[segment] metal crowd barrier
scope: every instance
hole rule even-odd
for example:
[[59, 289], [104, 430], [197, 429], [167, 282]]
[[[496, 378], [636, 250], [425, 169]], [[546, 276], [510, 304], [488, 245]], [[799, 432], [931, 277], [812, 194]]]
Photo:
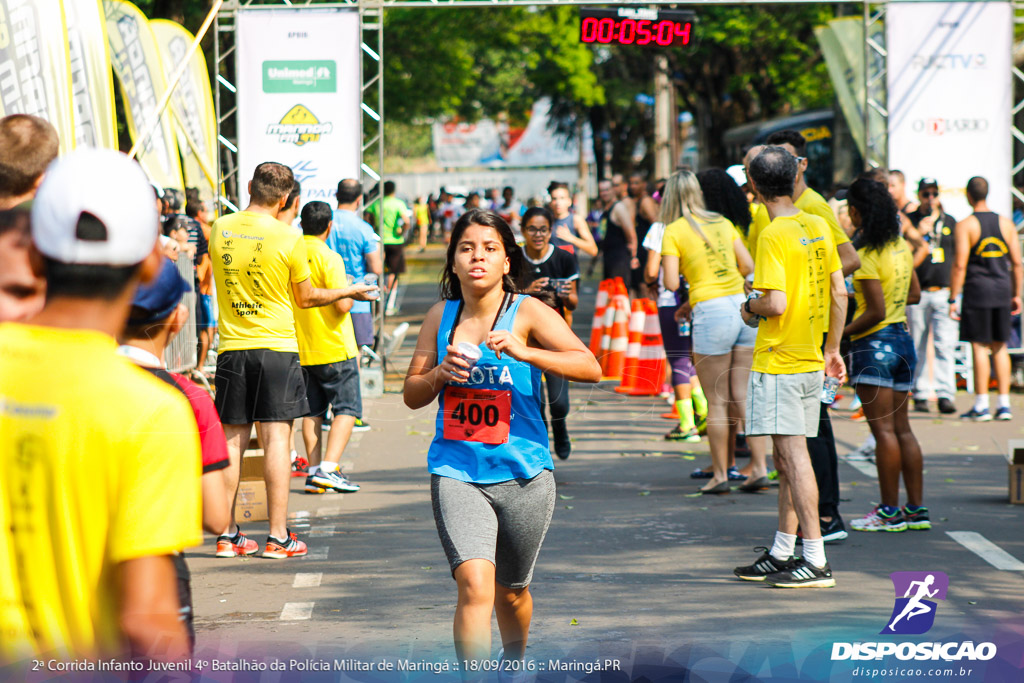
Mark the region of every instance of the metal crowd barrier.
[[194, 259], [188, 254], [180, 253], [176, 262], [177, 269], [183, 278], [193, 286], [193, 290], [185, 294], [183, 301], [189, 312], [188, 320], [182, 330], [171, 341], [165, 351], [164, 360], [168, 371], [180, 373], [191, 370], [197, 367], [198, 343], [198, 336], [196, 322], [196, 298], [197, 294], [194, 290], [195, 277], [194, 272]]

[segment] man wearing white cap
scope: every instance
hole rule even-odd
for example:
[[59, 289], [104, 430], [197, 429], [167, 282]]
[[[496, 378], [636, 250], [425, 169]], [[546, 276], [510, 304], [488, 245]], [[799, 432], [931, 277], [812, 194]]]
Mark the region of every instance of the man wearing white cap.
[[117, 355], [115, 339], [125, 324], [137, 284], [154, 276], [161, 260], [157, 248], [158, 219], [147, 180], [140, 168], [116, 151], [78, 150], [50, 166], [32, 207], [32, 239], [45, 264], [48, 282], [44, 308], [25, 323], [0, 323], [0, 525], [0, 633], [0, 660], [51, 655], [67, 658], [131, 655], [161, 660], [177, 660], [188, 656], [188, 638], [177, 614], [179, 606], [171, 553], [201, 543], [199, 478], [181, 474], [200, 472], [199, 435], [188, 402], [176, 391]]

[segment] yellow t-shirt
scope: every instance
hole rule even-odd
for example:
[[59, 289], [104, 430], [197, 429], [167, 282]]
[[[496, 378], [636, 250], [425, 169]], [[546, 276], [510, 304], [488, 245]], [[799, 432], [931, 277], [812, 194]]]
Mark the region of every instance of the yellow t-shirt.
[[277, 219], [261, 214], [244, 211], [219, 218], [211, 227], [210, 248], [219, 308], [220, 352], [250, 349], [266, 349], [283, 352], [297, 352], [291, 285], [310, 278], [305, 244], [301, 235]]
[[98, 332], [56, 329], [9, 323], [0, 325], [0, 633], [0, 660], [49, 653], [70, 658], [118, 654], [122, 648], [115, 567], [121, 562], [142, 557], [164, 555], [201, 543], [200, 444], [195, 417], [184, 395], [117, 354], [115, 340]]
[[777, 217], [759, 236], [753, 288], [764, 290], [777, 290], [786, 293], [787, 305], [784, 314], [760, 321], [752, 366], [754, 371], [770, 374], [793, 374], [823, 370], [822, 339], [827, 330], [830, 302], [830, 275], [842, 268], [828, 227], [822, 219], [801, 212], [792, 217]]
[[[827, 202], [819, 193], [808, 187], [793, 203], [797, 208], [809, 214], [818, 216], [824, 219], [831, 230], [833, 241], [836, 246], [849, 242], [849, 238], [839, 224], [832, 209]], [[758, 203], [756, 209], [752, 207], [752, 222], [748, 234], [748, 248], [756, 264], [756, 253], [758, 238], [762, 230], [770, 224], [770, 218], [766, 206]]]
[[858, 253], [861, 263], [860, 268], [853, 274], [856, 305], [856, 316], [860, 316], [866, 308], [862, 287], [862, 280], [879, 280], [882, 288], [885, 304], [885, 319], [866, 332], [851, 336], [855, 340], [867, 336], [890, 324], [906, 323], [906, 301], [910, 286], [913, 270], [913, 253], [903, 238], [897, 238], [880, 250], [859, 249]]
[[[296, 307], [294, 311], [300, 361], [301, 365], [319, 365], [332, 363], [353, 358], [359, 353], [350, 314], [339, 314], [333, 304], [325, 306], [303, 309]], [[322, 240], [312, 236], [304, 236], [312, 286], [317, 288], [340, 289], [348, 286], [344, 263], [341, 257], [330, 249]]]
[[707, 241], [698, 234], [685, 217], [667, 225], [662, 243], [662, 254], [676, 256], [680, 260], [679, 270], [689, 283], [689, 300], [692, 305], [706, 300], [743, 293], [743, 278], [738, 271], [733, 242], [741, 237], [734, 225], [724, 217], [708, 223], [694, 216]]

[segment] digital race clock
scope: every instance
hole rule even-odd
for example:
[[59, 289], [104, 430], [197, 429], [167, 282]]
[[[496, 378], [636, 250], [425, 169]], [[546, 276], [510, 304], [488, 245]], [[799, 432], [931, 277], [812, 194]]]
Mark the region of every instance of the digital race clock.
[[673, 10], [663, 10], [631, 7], [615, 9], [580, 8], [581, 21], [580, 39], [582, 43], [602, 44], [652, 46], [685, 46], [690, 45], [695, 14], [689, 11]]

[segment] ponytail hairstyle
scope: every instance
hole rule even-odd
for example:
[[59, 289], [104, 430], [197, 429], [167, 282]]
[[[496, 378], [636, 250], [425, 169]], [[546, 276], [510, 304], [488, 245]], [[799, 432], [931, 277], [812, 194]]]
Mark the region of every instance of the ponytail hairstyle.
[[848, 205], [854, 207], [860, 216], [860, 223], [854, 235], [854, 247], [878, 251], [901, 236], [901, 223], [897, 209], [888, 191], [887, 186], [877, 181], [861, 177], [851, 185], [847, 193]]
[[517, 284], [522, 278], [525, 268], [525, 261], [522, 250], [516, 243], [514, 235], [508, 224], [495, 212], [483, 209], [471, 209], [462, 215], [454, 225], [447, 251], [445, 265], [440, 278], [440, 295], [443, 300], [463, 300], [461, 284], [454, 270], [454, 263], [457, 246], [467, 228], [473, 225], [493, 228], [499, 235], [510, 265], [509, 273], [504, 275], [502, 285], [503, 291], [514, 293], [520, 291]]

